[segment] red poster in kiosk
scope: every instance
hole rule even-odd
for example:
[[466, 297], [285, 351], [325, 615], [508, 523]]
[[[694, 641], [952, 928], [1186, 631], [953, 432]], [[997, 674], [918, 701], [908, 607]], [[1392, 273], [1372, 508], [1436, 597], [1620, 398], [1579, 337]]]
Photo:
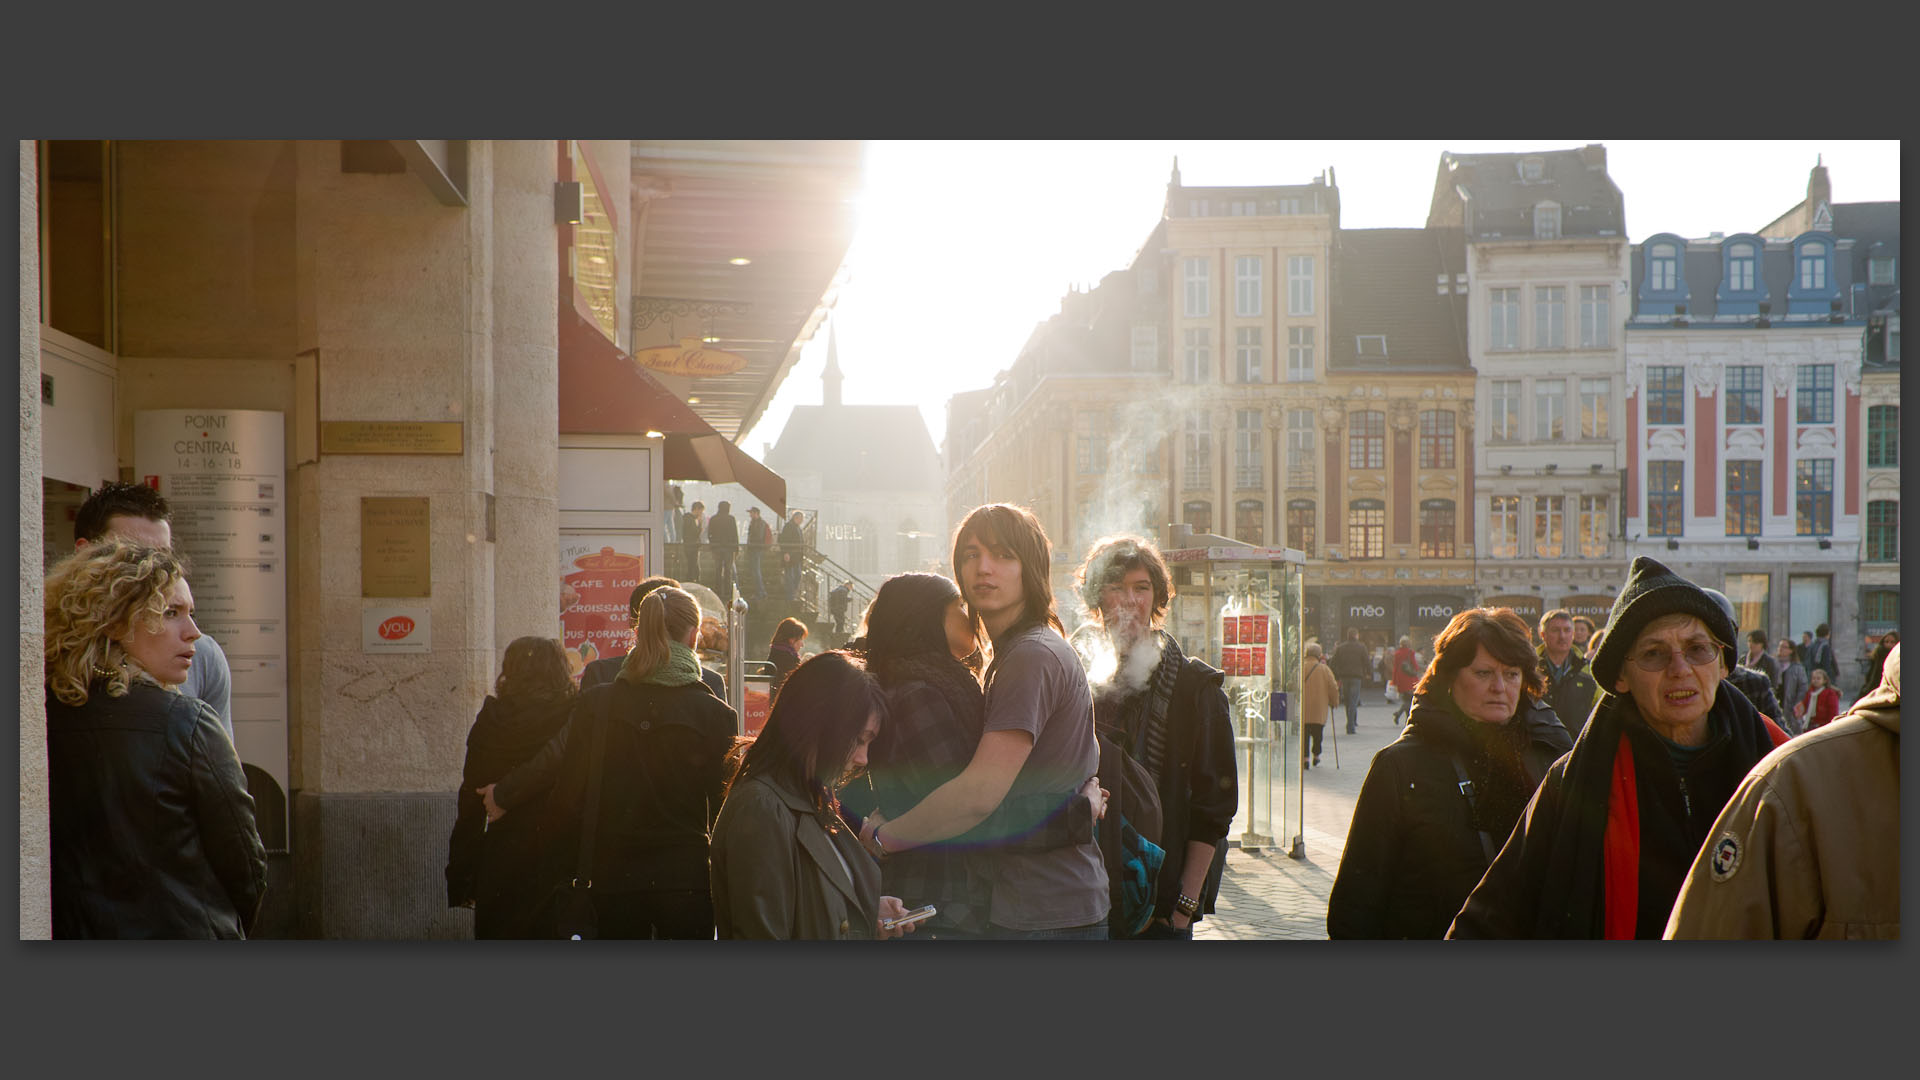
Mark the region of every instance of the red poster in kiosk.
[[742, 734], [749, 737], [756, 737], [764, 726], [770, 712], [769, 680], [750, 678], [744, 681], [744, 714], [742, 718]]
[[1266, 667], [1267, 649], [1263, 646], [1255, 646], [1245, 650], [1246, 654], [1245, 669], [1244, 674], [1252, 676], [1266, 676]]
[[611, 537], [590, 538], [562, 536], [562, 567], [568, 571], [562, 578], [562, 641], [572, 676], [577, 681], [586, 664], [603, 657], [625, 655], [631, 640], [627, 604], [633, 589], [645, 575], [643, 554], [620, 551], [607, 541], [642, 546], [645, 538]]
[[1269, 617], [1264, 615], [1242, 616], [1241, 643], [1264, 645], [1269, 642]]
[[1222, 644], [1226, 646], [1238, 646], [1241, 641], [1241, 621], [1239, 617], [1226, 615], [1223, 619], [1222, 636]]

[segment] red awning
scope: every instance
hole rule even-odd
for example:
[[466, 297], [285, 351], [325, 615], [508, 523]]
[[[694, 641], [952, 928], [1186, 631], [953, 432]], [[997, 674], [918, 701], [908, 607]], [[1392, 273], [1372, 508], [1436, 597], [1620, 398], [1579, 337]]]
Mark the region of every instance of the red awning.
[[663, 464], [666, 480], [699, 480], [714, 483], [738, 483], [767, 504], [775, 520], [786, 515], [786, 481], [723, 436], [570, 306], [563, 304], [559, 313], [558, 358], [559, 431], [563, 434], [642, 434], [651, 430], [665, 434]]

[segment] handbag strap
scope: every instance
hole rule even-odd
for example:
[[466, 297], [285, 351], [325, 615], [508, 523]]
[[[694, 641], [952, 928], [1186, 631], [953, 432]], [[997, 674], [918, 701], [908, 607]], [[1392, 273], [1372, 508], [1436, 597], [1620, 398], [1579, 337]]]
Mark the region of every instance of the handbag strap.
[[577, 866], [573, 883], [577, 888], [584, 879], [587, 888], [592, 888], [591, 872], [597, 828], [603, 776], [606, 735], [609, 720], [610, 700], [615, 691], [611, 685], [601, 698], [596, 727], [592, 737], [589, 764], [589, 779]]
[[[1458, 789], [1469, 805], [1470, 821], [1478, 818], [1475, 788], [1459, 756], [1455, 755], [1450, 758], [1458, 780]], [[1496, 852], [1491, 835], [1484, 829], [1476, 829], [1489, 866], [1495, 860]]]

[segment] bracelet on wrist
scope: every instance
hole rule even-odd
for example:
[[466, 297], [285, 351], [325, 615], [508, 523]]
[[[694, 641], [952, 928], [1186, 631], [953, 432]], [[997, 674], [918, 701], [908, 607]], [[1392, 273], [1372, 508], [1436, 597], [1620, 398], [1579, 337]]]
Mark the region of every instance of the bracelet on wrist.
[[880, 826], [875, 826], [868, 835], [872, 846], [878, 856], [884, 859], [888, 854], [880, 837]]
[[1191, 920], [1197, 916], [1200, 904], [1197, 899], [1182, 893], [1177, 896], [1174, 905], [1174, 909]]

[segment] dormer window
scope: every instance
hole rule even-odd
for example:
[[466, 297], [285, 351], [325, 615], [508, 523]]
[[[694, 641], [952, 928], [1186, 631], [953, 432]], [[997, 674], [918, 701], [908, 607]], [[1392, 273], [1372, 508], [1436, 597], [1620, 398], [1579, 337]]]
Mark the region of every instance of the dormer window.
[[1793, 270], [1788, 291], [1788, 315], [1825, 316], [1838, 309], [1834, 305], [1841, 300], [1841, 293], [1833, 269], [1834, 243], [1827, 234], [1809, 232], [1796, 239], [1793, 244]]
[[1518, 166], [1521, 179], [1529, 182], [1542, 180], [1544, 172], [1544, 159], [1537, 157], [1529, 157], [1521, 160]]
[[1386, 336], [1377, 334], [1356, 335], [1356, 354], [1361, 358], [1372, 358], [1385, 359], [1388, 355], [1387, 351]]
[[1816, 241], [1803, 244], [1800, 249], [1798, 273], [1801, 288], [1807, 290], [1821, 290], [1827, 288], [1827, 244]]
[[1741, 242], [1730, 245], [1727, 252], [1728, 290], [1735, 292], [1748, 292], [1754, 289], [1756, 254], [1754, 246], [1750, 243]]
[[1558, 239], [1561, 234], [1561, 208], [1557, 203], [1543, 202], [1535, 207], [1533, 215], [1534, 236], [1538, 239]]
[[1650, 290], [1658, 292], [1670, 292], [1676, 288], [1677, 277], [1678, 247], [1670, 243], [1654, 244], [1650, 249], [1648, 281]]

